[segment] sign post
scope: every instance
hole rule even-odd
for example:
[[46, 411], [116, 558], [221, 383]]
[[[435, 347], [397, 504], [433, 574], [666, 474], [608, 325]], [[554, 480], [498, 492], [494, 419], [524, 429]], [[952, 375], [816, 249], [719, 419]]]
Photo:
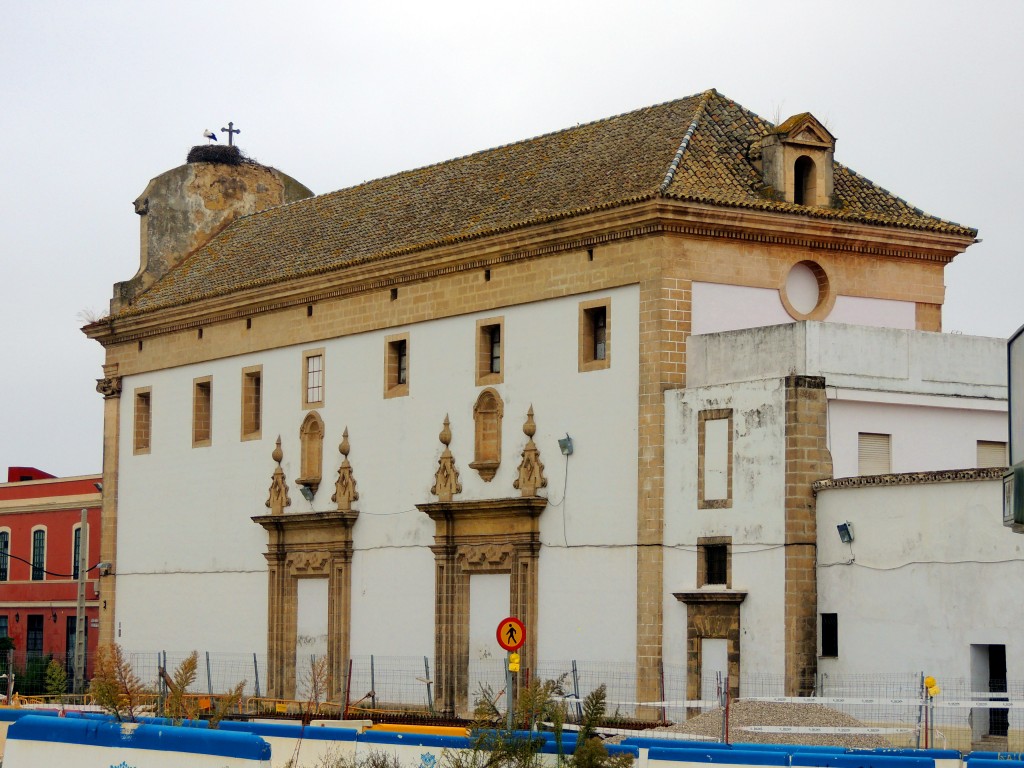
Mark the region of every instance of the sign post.
[[512, 674], [520, 670], [520, 659], [519, 654], [515, 652], [524, 644], [526, 637], [525, 625], [516, 617], [507, 617], [500, 622], [497, 628], [496, 634], [498, 645], [507, 651], [506, 664], [506, 691], [507, 713], [507, 728], [511, 734], [513, 726], [513, 715]]

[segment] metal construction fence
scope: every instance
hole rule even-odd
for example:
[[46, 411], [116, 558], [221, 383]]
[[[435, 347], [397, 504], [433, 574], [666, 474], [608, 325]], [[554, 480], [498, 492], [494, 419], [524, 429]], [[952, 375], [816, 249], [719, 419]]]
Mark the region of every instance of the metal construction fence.
[[[547, 660], [519, 673], [520, 684], [531, 679], [558, 680], [570, 719], [579, 714], [581, 701], [601, 684], [606, 687], [607, 726], [634, 732], [649, 726], [672, 724], [675, 738], [725, 738], [725, 703], [733, 714], [728, 737], [734, 741], [763, 741], [768, 734], [775, 739], [802, 741], [813, 735], [820, 743], [859, 744], [850, 737], [871, 737], [896, 746], [929, 746], [968, 750], [979, 745], [1013, 751], [1024, 749], [1024, 680], [976, 682], [938, 675], [942, 693], [928, 696], [922, 671], [894, 674], [830, 675], [821, 673], [800, 686], [807, 696], [788, 697], [784, 676], [745, 672], [739, 681], [740, 698], [727, 701], [721, 676], [703, 679], [697, 698], [687, 698], [687, 669], [681, 665], [664, 665], [659, 676], [657, 696], [639, 699], [635, 666], [630, 662]], [[337, 690], [344, 692], [338, 701], [328, 702], [330, 710], [354, 712], [373, 719], [434, 713], [435, 666], [431, 656], [366, 656], [353, 657]], [[200, 652], [196, 678], [188, 693], [215, 698], [244, 681], [244, 696], [255, 701], [266, 701], [267, 665], [265, 654]], [[46, 669], [51, 657], [12, 652], [0, 655], [0, 694], [8, 686], [21, 697], [46, 694]], [[497, 710], [505, 710], [505, 658], [498, 656], [470, 661], [468, 673], [470, 702], [488, 691]], [[158, 695], [166, 693], [158, 672], [160, 665], [172, 672], [190, 653], [181, 651], [125, 651], [125, 657], [138, 677]], [[302, 687], [316, 658], [297, 660], [295, 708], [284, 702], [275, 703], [277, 712], [301, 711], [301, 702], [310, 694]], [[56, 657], [57, 663], [69, 666], [67, 658]], [[700, 727], [689, 728], [701, 716]]]

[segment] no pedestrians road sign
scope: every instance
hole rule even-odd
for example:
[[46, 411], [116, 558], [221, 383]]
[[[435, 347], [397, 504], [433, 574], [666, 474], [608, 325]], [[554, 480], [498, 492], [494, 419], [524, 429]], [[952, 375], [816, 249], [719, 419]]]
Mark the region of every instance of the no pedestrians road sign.
[[496, 634], [498, 643], [505, 651], [514, 651], [521, 647], [524, 643], [526, 638], [526, 633], [524, 625], [518, 618], [512, 617], [508, 617], [499, 623]]

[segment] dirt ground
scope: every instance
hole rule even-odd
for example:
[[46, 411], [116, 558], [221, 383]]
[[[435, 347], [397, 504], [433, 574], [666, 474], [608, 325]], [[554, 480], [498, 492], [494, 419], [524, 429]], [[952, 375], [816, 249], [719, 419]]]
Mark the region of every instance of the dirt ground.
[[[826, 745], [859, 748], [893, 747], [892, 743], [880, 736], [852, 734], [767, 733], [743, 730], [747, 726], [785, 726], [843, 728], [865, 727], [860, 721], [837, 710], [818, 704], [798, 704], [740, 701], [731, 705], [729, 711], [729, 741], [748, 743]], [[720, 740], [722, 735], [722, 710], [717, 710], [702, 714], [685, 722], [650, 730], [682, 733], [705, 737], [709, 740]]]

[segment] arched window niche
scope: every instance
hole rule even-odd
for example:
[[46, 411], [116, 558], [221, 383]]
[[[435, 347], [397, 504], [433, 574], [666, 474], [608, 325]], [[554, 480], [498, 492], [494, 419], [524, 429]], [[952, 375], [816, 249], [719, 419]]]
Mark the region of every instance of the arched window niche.
[[810, 157], [803, 155], [796, 160], [794, 168], [794, 203], [801, 205], [817, 205], [817, 180], [816, 165]]
[[503, 402], [497, 391], [492, 388], [486, 388], [480, 394], [474, 406], [475, 440], [474, 461], [470, 463], [470, 467], [479, 473], [485, 482], [490, 482], [495, 475], [500, 464], [501, 442], [501, 427], [503, 415]]
[[316, 411], [311, 411], [306, 416], [300, 428], [301, 462], [301, 475], [296, 481], [297, 485], [308, 487], [315, 494], [322, 478], [322, 465], [324, 430], [324, 425], [322, 419]]

